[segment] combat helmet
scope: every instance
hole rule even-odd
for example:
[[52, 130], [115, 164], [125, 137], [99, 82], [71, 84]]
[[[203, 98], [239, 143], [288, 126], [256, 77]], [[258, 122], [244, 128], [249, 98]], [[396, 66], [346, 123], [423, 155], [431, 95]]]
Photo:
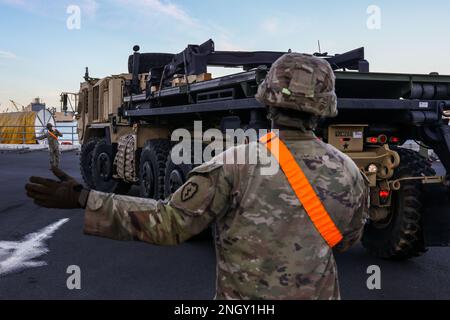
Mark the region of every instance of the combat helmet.
[[47, 123], [46, 128], [49, 130], [53, 128], [53, 125], [51, 123]]
[[272, 66], [265, 79], [259, 86], [258, 91], [255, 97], [260, 103], [273, 108], [281, 108], [294, 110], [312, 114], [321, 117], [335, 117], [337, 114], [337, 98], [334, 90], [335, 84], [335, 74], [327, 61], [310, 55], [297, 53], [288, 53], [279, 58]]

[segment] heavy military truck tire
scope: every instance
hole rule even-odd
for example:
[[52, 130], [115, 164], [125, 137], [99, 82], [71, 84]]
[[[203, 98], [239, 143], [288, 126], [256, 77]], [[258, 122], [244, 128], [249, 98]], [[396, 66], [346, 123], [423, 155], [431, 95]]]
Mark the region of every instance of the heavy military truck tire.
[[94, 188], [92, 173], [92, 157], [93, 151], [95, 147], [99, 140], [97, 137], [92, 138], [82, 145], [81, 149], [80, 158], [80, 169], [81, 175], [86, 185], [90, 188]]
[[164, 199], [164, 179], [167, 159], [171, 149], [171, 145], [169, 140], [158, 139], [156, 140], [151, 140], [147, 141], [142, 150], [140, 158], [139, 174], [140, 192], [140, 196], [144, 198], [159, 199]]
[[113, 178], [113, 165], [115, 153], [114, 147], [105, 140], [107, 139], [101, 138], [96, 144], [92, 154], [92, 170], [93, 188], [98, 191], [110, 193], [123, 194], [127, 194], [131, 186], [131, 185], [123, 181]]
[[[153, 68], [162, 67], [171, 62], [175, 54], [163, 53], [141, 53], [139, 63], [139, 74], [147, 73]], [[128, 68], [129, 73], [133, 73], [133, 55], [129, 55]]]
[[[362, 240], [363, 245], [371, 255], [387, 259], [398, 260], [405, 260], [422, 255], [426, 251], [422, 229], [423, 195], [423, 186], [420, 181], [415, 180], [411, 181], [402, 181], [400, 190], [393, 193], [391, 211], [388, 217], [382, 221], [376, 222], [370, 222], [366, 224]], [[400, 165], [396, 170], [394, 179], [413, 176], [431, 176], [435, 175], [435, 171], [431, 168], [431, 164], [423, 157], [415, 151], [401, 148], [395, 148], [390, 148], [398, 153], [401, 159]]]
[[182, 186], [187, 180], [189, 172], [195, 167], [191, 164], [175, 164], [172, 160], [170, 154], [167, 160], [165, 174], [164, 188], [165, 192], [164, 191], [165, 198], [169, 197], [172, 194]]

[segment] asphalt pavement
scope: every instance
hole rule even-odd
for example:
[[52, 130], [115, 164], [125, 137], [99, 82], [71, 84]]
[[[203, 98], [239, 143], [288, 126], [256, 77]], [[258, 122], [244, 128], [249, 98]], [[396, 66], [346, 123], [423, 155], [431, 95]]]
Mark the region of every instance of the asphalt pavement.
[[[51, 176], [48, 166], [48, 155], [43, 150], [25, 153], [11, 152], [0, 153], [0, 243], [23, 241], [28, 235], [64, 218], [69, 218], [46, 242], [49, 251], [34, 260], [47, 262], [45, 266], [24, 269], [18, 272], [0, 275], [0, 299], [207, 299], [212, 299], [214, 295], [215, 279], [215, 254], [213, 246], [209, 241], [194, 241], [175, 247], [160, 247], [137, 242], [122, 242], [83, 235], [83, 210], [63, 211], [40, 208], [27, 199], [23, 186], [31, 175]], [[342, 295], [344, 299], [450, 299], [450, 248], [431, 248], [424, 256], [405, 262], [394, 262], [378, 259], [367, 255], [362, 247], [359, 245], [345, 253], [337, 256]], [[80, 178], [77, 152], [67, 152], [62, 155], [61, 167], [74, 177]], [[372, 265], [380, 266], [381, 273], [381, 290], [368, 290], [366, 283], [368, 277], [367, 268]], [[67, 268], [72, 265], [79, 266], [81, 271], [81, 290], [68, 290], [66, 283], [68, 277]], [[450, 213], [450, 206], [446, 206], [447, 201], [430, 201], [430, 210], [439, 210]], [[442, 171], [442, 167], [436, 163], [438, 170]], [[0, 262], [7, 257], [0, 255]]]

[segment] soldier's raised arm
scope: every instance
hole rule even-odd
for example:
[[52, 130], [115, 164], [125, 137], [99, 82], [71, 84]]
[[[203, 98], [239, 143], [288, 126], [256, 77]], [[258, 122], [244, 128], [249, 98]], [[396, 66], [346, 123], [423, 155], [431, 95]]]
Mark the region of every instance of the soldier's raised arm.
[[30, 183], [26, 185], [27, 195], [35, 200], [36, 204], [46, 207], [67, 209], [85, 207], [85, 218], [84, 231], [88, 234], [120, 240], [138, 240], [161, 245], [176, 245], [198, 234], [207, 228], [215, 218], [229, 209], [231, 186], [219, 164], [207, 163], [193, 170], [188, 181], [181, 188], [175, 192], [168, 202], [104, 193], [82, 189], [81, 185], [58, 169], [54, 169], [55, 175], [59, 177], [61, 181], [57, 181], [36, 177], [30, 178]]

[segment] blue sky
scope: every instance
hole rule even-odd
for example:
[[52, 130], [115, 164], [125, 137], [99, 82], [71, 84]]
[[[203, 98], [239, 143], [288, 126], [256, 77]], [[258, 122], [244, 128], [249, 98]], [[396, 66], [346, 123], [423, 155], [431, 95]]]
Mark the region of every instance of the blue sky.
[[[337, 53], [364, 46], [373, 71], [422, 73], [435, 71], [444, 74], [450, 74], [450, 18], [450, 2], [445, 0], [425, 1], [348, 0], [344, 1], [262, 0], [170, 0], [58, 0], [0, 0], [0, 111], [10, 107], [9, 98], [25, 105], [38, 95], [50, 106], [59, 106], [59, 92], [64, 91], [77, 91], [84, 72], [84, 67], [89, 66], [92, 76], [101, 77], [126, 71], [128, 57], [134, 44], [140, 44], [142, 52], [179, 52], [189, 43], [201, 43], [211, 37], [216, 43], [216, 48], [224, 50], [289, 50], [311, 53], [317, 51], [317, 39], [321, 41], [322, 51]], [[69, 16], [66, 11], [69, 5], [78, 5], [81, 10], [81, 29], [69, 30], [65, 24]], [[366, 11], [371, 4], [380, 7], [381, 28], [373, 30], [367, 27], [367, 20], [371, 17]]]

